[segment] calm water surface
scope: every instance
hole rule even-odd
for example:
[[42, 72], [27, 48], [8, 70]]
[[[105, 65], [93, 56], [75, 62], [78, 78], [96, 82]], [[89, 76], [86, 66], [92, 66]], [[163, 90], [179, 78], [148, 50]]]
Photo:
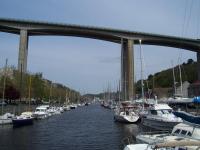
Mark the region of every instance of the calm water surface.
[[123, 149], [122, 139], [133, 134], [136, 135], [141, 130], [138, 125], [134, 124], [121, 124], [113, 122], [113, 113], [109, 110], [102, 107], [98, 105], [90, 105], [88, 106], [84, 106], [70, 111], [62, 113], [64, 114], [54, 116], [45, 120], [35, 121], [33, 126], [27, 126], [19, 128], [12, 128], [12, 126], [0, 126], [0, 149], [3, 150], [67, 150], [118, 150]]

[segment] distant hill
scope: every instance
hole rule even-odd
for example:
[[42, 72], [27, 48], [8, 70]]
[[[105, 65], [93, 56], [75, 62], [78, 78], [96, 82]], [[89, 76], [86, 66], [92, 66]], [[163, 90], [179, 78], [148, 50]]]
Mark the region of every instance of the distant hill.
[[[147, 82], [148, 84], [149, 89], [158, 88], [166, 88], [173, 87], [173, 73], [172, 69], [174, 68], [168, 68], [170, 69], [164, 70], [159, 72], [154, 74], [155, 75], [149, 75], [147, 79], [145, 80], [144, 81], [144, 87], [146, 91], [147, 89]], [[191, 83], [192, 83], [197, 80], [198, 76], [197, 71], [197, 62], [193, 61], [192, 59], [188, 59], [187, 61], [180, 65], [181, 68], [182, 82], [187, 81]], [[175, 74], [175, 78], [178, 85], [180, 85], [180, 79], [179, 70], [179, 66], [175, 66], [174, 69]], [[138, 80], [136, 84], [136, 91], [138, 94], [141, 90], [141, 80]]]

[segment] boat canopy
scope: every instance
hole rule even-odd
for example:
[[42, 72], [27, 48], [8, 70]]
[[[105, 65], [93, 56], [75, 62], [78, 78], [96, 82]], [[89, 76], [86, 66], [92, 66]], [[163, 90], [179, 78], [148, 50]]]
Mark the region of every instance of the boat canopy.
[[195, 103], [200, 103], [200, 96], [198, 96], [194, 98], [193, 101]]

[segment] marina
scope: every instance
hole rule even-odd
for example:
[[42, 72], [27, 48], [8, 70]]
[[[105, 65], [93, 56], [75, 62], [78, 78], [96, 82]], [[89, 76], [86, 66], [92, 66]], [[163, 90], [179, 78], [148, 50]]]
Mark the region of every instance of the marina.
[[53, 149], [62, 150], [66, 149], [73, 150], [81, 149], [84, 150], [103, 149], [118, 150], [123, 149], [122, 139], [127, 136], [131, 136], [138, 133], [142, 129], [137, 125], [127, 124], [127, 125], [115, 123], [113, 120], [113, 114], [111, 110], [102, 108], [99, 104], [90, 104], [92, 105], [79, 107], [77, 108], [49, 118], [40, 120], [35, 120], [33, 125], [29, 126], [25, 126], [20, 128], [13, 128], [12, 125], [4, 126], [0, 126], [0, 132], [2, 137], [5, 137], [0, 140], [1, 149], [8, 150], [16, 149], [16, 147], [21, 150], [26, 149], [30, 147], [34, 150]]
[[132, 0], [123, 1], [109, 0], [95, 1], [89, 0], [79, 1], [67, 0], [44, 0], [39, 2], [26, 0], [16, 1], [7, 0], [0, 2], [0, 150], [200, 150], [200, 14], [200, 1], [189, 0], [169, 1], [158, 0], [153, 2], [145, 0], [136, 1]]

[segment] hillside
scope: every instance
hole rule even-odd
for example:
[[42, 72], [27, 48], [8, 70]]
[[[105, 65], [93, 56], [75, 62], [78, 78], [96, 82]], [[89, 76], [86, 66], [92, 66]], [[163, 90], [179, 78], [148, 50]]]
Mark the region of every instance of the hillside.
[[[22, 99], [27, 99], [29, 96], [29, 86], [30, 88], [30, 94], [33, 99], [41, 101], [42, 100], [47, 101], [50, 99], [56, 101], [60, 100], [61, 101], [65, 101], [66, 97], [66, 93], [71, 101], [76, 101], [80, 94], [76, 91], [70, 88], [58, 83], [54, 83], [51, 81], [43, 78], [42, 73], [30, 74], [22, 74], [22, 82], [20, 82], [21, 78], [21, 74], [15, 68], [11, 67], [10, 66], [7, 70], [6, 86], [5, 93], [5, 99], [10, 100], [10, 99], [15, 100], [19, 99], [20, 95], [20, 89], [22, 90], [21, 95]], [[1, 69], [0, 76], [0, 99], [2, 98], [3, 84], [3, 69]]]
[[[161, 72], [156, 73], [153, 75], [149, 75], [147, 79], [145, 80], [144, 81], [144, 86], [147, 91], [147, 83], [148, 81], [148, 85], [149, 89], [158, 88], [166, 88], [173, 87], [173, 72], [172, 68], [169, 68], [169, 69], [161, 71]], [[181, 69], [182, 81], [187, 81], [191, 83], [192, 83], [197, 80], [197, 62], [195, 62], [191, 59], [188, 59], [188, 61], [180, 65]], [[180, 86], [180, 79], [179, 70], [179, 66], [175, 66], [177, 67], [174, 67], [175, 77], [178, 86], [179, 84]], [[136, 92], [138, 92], [139, 93], [141, 89], [141, 80], [138, 80], [136, 84]]]

